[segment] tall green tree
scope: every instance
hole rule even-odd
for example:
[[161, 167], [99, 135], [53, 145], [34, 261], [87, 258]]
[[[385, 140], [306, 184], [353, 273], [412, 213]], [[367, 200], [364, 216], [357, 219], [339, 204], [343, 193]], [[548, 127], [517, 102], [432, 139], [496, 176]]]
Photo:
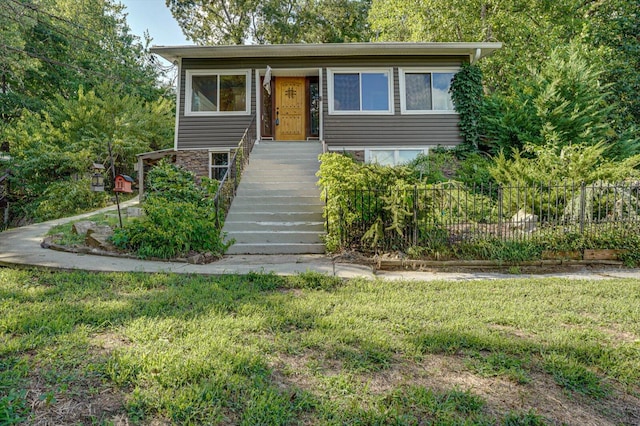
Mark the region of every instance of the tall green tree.
[[135, 94], [152, 101], [165, 92], [165, 88], [159, 86], [158, 80], [162, 71], [153, 60], [147, 49], [148, 40], [141, 40], [130, 32], [124, 12], [124, 6], [112, 0], [77, 1], [73, 0], [3, 0], [0, 10], [0, 71], [3, 116], [5, 122], [18, 115], [21, 107], [36, 112], [57, 94], [67, 98], [73, 97], [80, 86], [90, 89], [106, 81], [114, 83], [125, 92]]
[[[453, 0], [446, 2], [434, 0], [374, 0], [368, 17], [375, 40], [402, 41], [502, 41], [504, 47], [480, 63], [485, 77], [485, 88], [491, 95], [485, 113], [488, 119], [501, 121], [501, 134], [484, 134], [492, 146], [521, 148], [524, 142], [541, 143], [545, 137], [539, 130], [543, 126], [549, 128], [541, 116], [544, 100], [540, 87], [541, 70], [548, 64], [555, 49], [570, 45], [582, 45], [587, 54], [580, 60], [586, 63], [583, 69], [603, 68], [601, 72], [580, 77], [578, 85], [572, 86], [567, 80], [546, 85], [548, 107], [555, 103], [557, 121], [560, 113], [572, 115], [573, 111], [563, 110], [562, 103], [567, 102], [566, 108], [588, 95], [585, 86], [592, 85], [592, 94], [609, 85], [605, 102], [594, 104], [594, 108], [601, 108], [597, 115], [607, 118], [609, 144], [613, 141], [631, 141], [619, 155], [629, 155], [634, 149], [633, 136], [640, 120], [640, 4], [635, 0], [587, 1], [579, 0], [564, 0], [531, 2], [527, 0]], [[598, 119], [589, 119], [593, 144], [602, 139]], [[557, 78], [573, 78], [569, 68], [562, 67], [568, 74]], [[566, 141], [576, 138], [565, 133], [560, 138]], [[581, 122], [574, 115], [569, 121], [575, 124]], [[583, 114], [588, 110], [578, 108]], [[550, 109], [546, 115], [553, 115]]]
[[[78, 180], [89, 173], [91, 163], [98, 162], [109, 168], [108, 143], [112, 145], [117, 173], [133, 173], [133, 167], [138, 153], [165, 148], [171, 143], [173, 132], [173, 103], [165, 99], [149, 102], [137, 95], [120, 95], [121, 89], [111, 84], [105, 83], [93, 90], [85, 91], [81, 86], [76, 97], [66, 100], [61, 94], [48, 101], [41, 112], [26, 111], [7, 130], [5, 135], [11, 146], [13, 176], [11, 177], [14, 217], [25, 219], [48, 219], [76, 212], [75, 208], [70, 211], [54, 208], [56, 201], [66, 208], [73, 205], [79, 210], [86, 206], [86, 193], [89, 189], [88, 182]], [[39, 205], [46, 201], [46, 214]], [[69, 189], [69, 194], [65, 195], [65, 188]]]
[[369, 35], [367, 18], [371, 0], [267, 0], [263, 1], [251, 0], [166, 0], [167, 5], [178, 22], [186, 36], [196, 44], [212, 45], [221, 44], [241, 44], [251, 42], [262, 44], [344, 42], [369, 41]]

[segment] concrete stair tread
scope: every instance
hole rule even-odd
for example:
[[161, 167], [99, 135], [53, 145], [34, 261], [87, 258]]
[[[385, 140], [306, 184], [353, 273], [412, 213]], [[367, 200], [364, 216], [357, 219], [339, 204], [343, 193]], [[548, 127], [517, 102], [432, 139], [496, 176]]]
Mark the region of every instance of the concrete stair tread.
[[226, 240], [237, 241], [228, 250], [228, 254], [286, 254], [325, 253], [325, 248], [321, 239], [324, 234], [323, 202], [320, 198], [320, 190], [317, 186], [318, 157], [322, 151], [322, 145], [317, 141], [276, 142], [262, 141], [255, 145], [226, 219], [223, 230], [226, 234]]

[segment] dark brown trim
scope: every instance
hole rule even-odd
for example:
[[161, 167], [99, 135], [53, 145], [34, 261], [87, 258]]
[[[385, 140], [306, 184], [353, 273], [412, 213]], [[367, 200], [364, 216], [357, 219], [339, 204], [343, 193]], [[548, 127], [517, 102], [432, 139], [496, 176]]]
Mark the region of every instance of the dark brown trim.
[[264, 123], [262, 119], [265, 112], [264, 107], [265, 99], [265, 91], [263, 88], [264, 76], [261, 76], [260, 79], [261, 101], [259, 107], [259, 116], [257, 117], [260, 121], [260, 137], [274, 138], [274, 131], [275, 121], [274, 117], [275, 113], [275, 106], [273, 101], [275, 88], [275, 78], [277, 77], [272, 77], [270, 82], [271, 90], [271, 109], [270, 114], [271, 118], [270, 129], [265, 129]]

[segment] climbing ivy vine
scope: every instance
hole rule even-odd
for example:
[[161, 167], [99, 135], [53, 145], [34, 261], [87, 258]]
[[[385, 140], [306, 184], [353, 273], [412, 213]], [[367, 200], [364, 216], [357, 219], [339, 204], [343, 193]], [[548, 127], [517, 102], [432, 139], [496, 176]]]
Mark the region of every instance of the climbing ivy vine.
[[482, 71], [477, 65], [465, 64], [461, 69], [454, 77], [451, 87], [451, 93], [453, 102], [456, 110], [459, 114], [459, 123], [461, 131], [465, 144], [474, 151], [477, 150], [480, 140], [480, 123], [483, 100]]

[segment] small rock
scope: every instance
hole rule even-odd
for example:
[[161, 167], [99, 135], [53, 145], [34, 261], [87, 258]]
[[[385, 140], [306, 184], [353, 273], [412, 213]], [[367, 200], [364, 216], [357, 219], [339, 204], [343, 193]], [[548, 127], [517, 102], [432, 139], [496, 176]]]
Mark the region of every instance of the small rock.
[[538, 219], [537, 215], [526, 213], [525, 209], [520, 209], [511, 219], [511, 225], [512, 229], [516, 229], [521, 230], [528, 232], [533, 232], [536, 228], [536, 224]]
[[204, 257], [202, 254], [198, 253], [187, 257], [187, 262], [191, 264], [204, 264]]
[[87, 230], [86, 235], [88, 236], [93, 234], [97, 234], [110, 236], [113, 235], [114, 231], [113, 230], [110, 226], [106, 225], [96, 225]]
[[139, 217], [143, 215], [143, 210], [142, 208], [130, 207], [128, 208], [127, 209], [127, 216], [130, 217]]
[[112, 234], [102, 234], [95, 232], [88, 234], [85, 239], [85, 244], [90, 247], [97, 248], [106, 251], [117, 251], [116, 247], [111, 244], [109, 240]]
[[72, 233], [78, 234], [79, 235], [83, 235], [87, 234], [88, 230], [96, 226], [96, 223], [92, 221], [81, 221], [74, 223], [72, 226]]

